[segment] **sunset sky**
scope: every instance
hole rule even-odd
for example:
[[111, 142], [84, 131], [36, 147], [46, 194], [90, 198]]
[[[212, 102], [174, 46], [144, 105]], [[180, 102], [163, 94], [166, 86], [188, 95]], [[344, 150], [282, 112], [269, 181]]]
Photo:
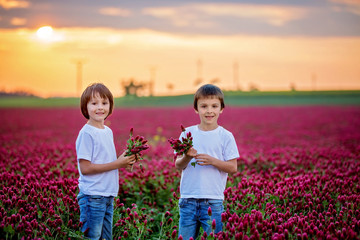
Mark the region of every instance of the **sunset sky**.
[[[154, 83], [154, 95], [193, 93], [202, 83], [214, 83], [226, 90], [233, 90], [237, 88], [247, 91], [253, 86], [265, 91], [289, 90], [291, 85], [300, 90], [337, 90], [360, 89], [360, 0], [280, 0], [276, 1], [260, 0], [237, 1], [141, 0], [137, 1], [129, 0], [116, 1], [110, 0], [0, 0], [0, 91], [29, 91], [42, 97], [79, 96], [77, 89], [77, 62], [82, 62], [82, 90], [91, 82], [102, 82], [108, 86], [115, 96], [123, 96], [122, 83], [134, 78], [137, 83], [147, 83], [152, 79]], [[143, 91], [144, 96], [150, 91]]]

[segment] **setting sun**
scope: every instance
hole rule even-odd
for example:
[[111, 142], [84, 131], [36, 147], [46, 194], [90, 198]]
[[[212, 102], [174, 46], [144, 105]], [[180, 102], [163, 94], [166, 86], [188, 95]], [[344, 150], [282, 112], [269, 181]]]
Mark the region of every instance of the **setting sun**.
[[39, 39], [46, 41], [51, 41], [52, 39], [53, 34], [53, 30], [51, 26], [43, 26], [38, 29], [36, 34]]

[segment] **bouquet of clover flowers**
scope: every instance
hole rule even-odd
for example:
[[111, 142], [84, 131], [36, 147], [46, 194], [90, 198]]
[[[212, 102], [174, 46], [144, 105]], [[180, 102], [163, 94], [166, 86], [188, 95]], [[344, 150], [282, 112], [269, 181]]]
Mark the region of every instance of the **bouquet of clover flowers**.
[[[182, 137], [182, 139], [176, 139], [172, 138], [168, 139], [168, 141], [170, 144], [173, 150], [175, 151], [174, 160], [175, 161], [177, 157], [187, 153], [186, 152], [192, 147], [193, 147], [193, 139], [190, 131], [186, 135], [186, 137]], [[181, 127], [182, 132], [185, 132], [186, 130], [182, 124]], [[197, 162], [192, 162], [191, 165], [195, 167], [196, 163]]]
[[[136, 161], [141, 160], [143, 160], [141, 151], [145, 150], [149, 148], [149, 145], [147, 144], [147, 140], [142, 136], [137, 135], [135, 138], [133, 135], [133, 128], [131, 128], [130, 131], [130, 137], [127, 141], [125, 157], [126, 156], [136, 155], [135, 156]], [[142, 172], [143, 170], [143, 168], [141, 162], [139, 165], [141, 169]], [[133, 165], [131, 168], [131, 172], [133, 169]]]

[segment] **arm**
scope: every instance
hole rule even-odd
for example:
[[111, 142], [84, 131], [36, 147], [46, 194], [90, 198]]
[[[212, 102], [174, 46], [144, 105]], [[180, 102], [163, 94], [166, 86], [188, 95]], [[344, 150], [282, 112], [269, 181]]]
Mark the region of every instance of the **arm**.
[[113, 162], [102, 164], [96, 164], [92, 163], [88, 160], [83, 159], [79, 159], [79, 163], [81, 172], [83, 175], [87, 175], [101, 173], [121, 168], [124, 168], [129, 167], [136, 162], [135, 155], [127, 156], [125, 158], [125, 151], [123, 154], [118, 157], [118, 159]]
[[186, 153], [187, 154], [181, 155], [183, 156], [177, 158], [175, 162], [175, 166], [178, 170], [182, 170], [186, 168], [189, 162], [190, 162], [192, 158], [196, 156], [197, 152], [194, 148], [190, 148]]
[[199, 154], [195, 156], [197, 163], [202, 166], [205, 165], [211, 165], [215, 167], [221, 171], [231, 174], [233, 174], [237, 172], [237, 159], [233, 159], [226, 161], [222, 161], [207, 154]]

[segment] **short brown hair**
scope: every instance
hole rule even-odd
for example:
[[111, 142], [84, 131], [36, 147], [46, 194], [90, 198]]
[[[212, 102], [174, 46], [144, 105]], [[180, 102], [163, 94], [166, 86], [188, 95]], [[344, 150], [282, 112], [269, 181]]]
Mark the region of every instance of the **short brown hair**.
[[199, 99], [202, 98], [213, 97], [217, 97], [220, 101], [221, 105], [221, 109], [223, 109], [225, 108], [224, 99], [224, 95], [220, 88], [214, 85], [210, 84], [205, 84], [198, 89], [194, 96], [194, 108], [196, 111], [198, 110], [197, 105]]
[[110, 104], [109, 113], [107, 117], [105, 119], [111, 114], [113, 110], [114, 104], [113, 96], [109, 89], [103, 84], [101, 83], [94, 83], [90, 85], [84, 90], [84, 91], [81, 96], [80, 105], [83, 116], [87, 119], [89, 119], [89, 114], [87, 109], [87, 105], [91, 98], [92, 97], [97, 93], [99, 94], [101, 98], [105, 99], [107, 98], [108, 99]]

